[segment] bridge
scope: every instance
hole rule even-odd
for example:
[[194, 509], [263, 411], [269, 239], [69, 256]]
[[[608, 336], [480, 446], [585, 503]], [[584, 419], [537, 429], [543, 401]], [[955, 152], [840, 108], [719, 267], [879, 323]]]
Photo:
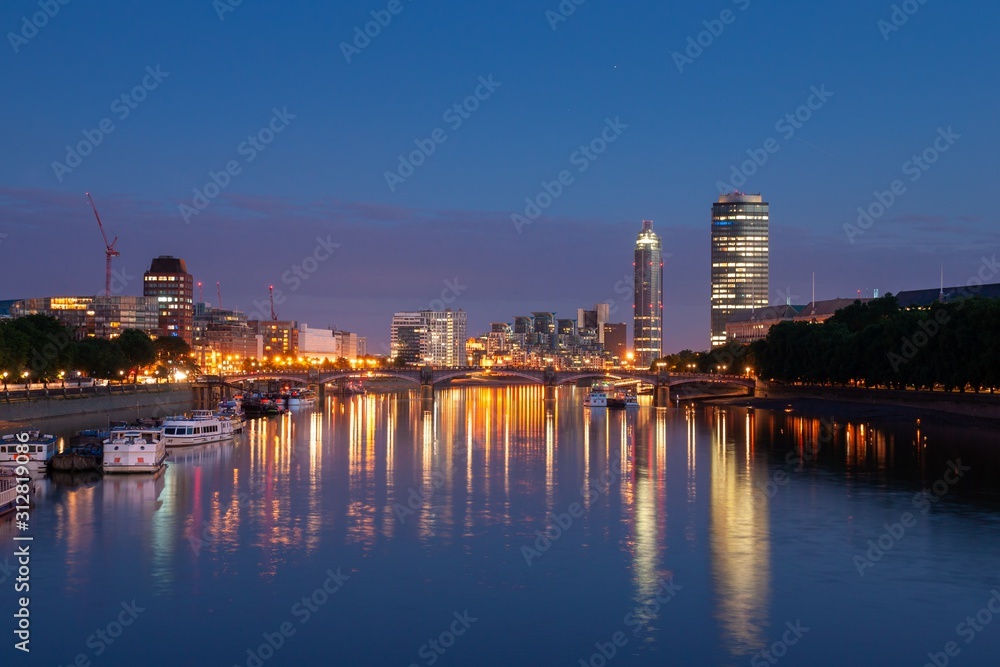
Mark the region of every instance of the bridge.
[[584, 380], [627, 381], [643, 382], [654, 386], [654, 404], [658, 406], [670, 406], [670, 390], [676, 386], [693, 384], [741, 386], [753, 393], [757, 381], [747, 376], [722, 374], [653, 372], [646, 370], [617, 369], [612, 371], [596, 369], [557, 370], [553, 368], [538, 369], [498, 367], [486, 369], [478, 367], [452, 368], [439, 368], [426, 366], [419, 368], [391, 368], [319, 371], [262, 371], [224, 376], [221, 381], [232, 384], [263, 380], [279, 380], [305, 385], [317, 385], [321, 395], [325, 394], [325, 388], [328, 384], [368, 378], [389, 377], [410, 381], [419, 386], [423, 398], [432, 398], [435, 386], [456, 379], [478, 377], [492, 378], [499, 377], [547, 387], [546, 398], [554, 397], [554, 387]]

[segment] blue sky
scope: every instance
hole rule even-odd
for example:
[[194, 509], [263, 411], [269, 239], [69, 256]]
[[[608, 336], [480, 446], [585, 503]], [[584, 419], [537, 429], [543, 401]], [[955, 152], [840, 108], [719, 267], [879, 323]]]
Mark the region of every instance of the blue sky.
[[[705, 348], [708, 340], [709, 212], [719, 188], [753, 153], [760, 157], [742, 189], [764, 194], [772, 213], [772, 302], [808, 301], [812, 272], [816, 272], [818, 299], [933, 286], [943, 263], [948, 283], [964, 284], [997, 249], [996, 216], [988, 203], [995, 172], [1000, 92], [994, 84], [998, 48], [991, 32], [1000, 15], [995, 3], [911, 2], [892, 26], [892, 2], [767, 3], [762, 0], [616, 3], [588, 0], [556, 24], [560, 2], [435, 3], [425, 0], [374, 1], [328, 3], [188, 0], [162, 4], [53, 2], [36, 32], [23, 23], [43, 10], [38, 1], [11, 0], [0, 7], [0, 75], [6, 94], [0, 113], [0, 298], [100, 291], [103, 281], [103, 246], [84, 194], [92, 191], [106, 224], [118, 234], [123, 293], [141, 293], [141, 273], [155, 254], [180, 255], [207, 286], [221, 280], [224, 305], [253, 310], [271, 282], [284, 292], [278, 315], [320, 326], [334, 325], [368, 335], [376, 352], [386, 340], [393, 310], [425, 308], [458, 281], [451, 305], [470, 311], [470, 334], [534, 309], [572, 316], [576, 308], [615, 299], [620, 320], [630, 320], [631, 304], [615, 287], [631, 270], [633, 242], [643, 218], [654, 219], [665, 249], [665, 349]], [[518, 231], [510, 219], [566, 169], [573, 179], [537, 220]], [[843, 229], [897, 180], [903, 193], [853, 240]], [[600, 136], [609, 118], [624, 130], [581, 172], [572, 154]], [[385, 177], [420, 141], [434, 152], [391, 190]], [[343, 49], [374, 13], [388, 23], [347, 61]], [[225, 187], [186, 220], [180, 206], [193, 206], [214, 172]], [[814, 89], [828, 92], [793, 130], [778, 122], [809, 102]], [[101, 139], [69, 172], [66, 147]], [[339, 244], [326, 261], [311, 263], [321, 242]], [[935, 162], [915, 171], [905, 163], [926, 150]], [[463, 118], [447, 111], [480, 91]], [[252, 148], [250, 135], [274, 141]]]

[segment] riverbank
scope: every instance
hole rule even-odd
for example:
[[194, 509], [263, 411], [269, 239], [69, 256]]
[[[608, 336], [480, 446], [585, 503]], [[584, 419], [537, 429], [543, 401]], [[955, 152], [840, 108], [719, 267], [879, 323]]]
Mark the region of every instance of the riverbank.
[[134, 410], [146, 416], [163, 416], [188, 409], [193, 405], [194, 395], [189, 385], [127, 385], [110, 387], [108, 393], [63, 396], [53, 389], [49, 397], [6, 402], [0, 399], [0, 424], [41, 421], [79, 415], [109, 413]]
[[884, 418], [931, 420], [938, 424], [993, 428], [1000, 422], [1000, 396], [987, 394], [970, 394], [882, 390], [875, 389], [784, 386], [771, 385], [757, 391], [757, 396], [704, 401], [714, 405], [736, 405], [764, 409], [792, 411], [812, 416], [836, 414], [849, 419], [868, 420]]

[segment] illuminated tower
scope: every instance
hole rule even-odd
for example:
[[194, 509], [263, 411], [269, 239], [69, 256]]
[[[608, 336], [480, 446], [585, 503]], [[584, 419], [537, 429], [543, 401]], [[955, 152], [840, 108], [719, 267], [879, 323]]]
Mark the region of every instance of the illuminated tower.
[[728, 318], [737, 312], [767, 307], [769, 302], [769, 205], [757, 194], [734, 193], [720, 196], [712, 209], [711, 248], [711, 345], [713, 349], [726, 343], [726, 323]]
[[653, 221], [643, 221], [643, 228], [636, 241], [634, 267], [634, 313], [633, 344], [636, 366], [648, 367], [662, 355], [662, 323], [663, 311], [662, 288], [663, 264], [660, 238], [652, 230]]

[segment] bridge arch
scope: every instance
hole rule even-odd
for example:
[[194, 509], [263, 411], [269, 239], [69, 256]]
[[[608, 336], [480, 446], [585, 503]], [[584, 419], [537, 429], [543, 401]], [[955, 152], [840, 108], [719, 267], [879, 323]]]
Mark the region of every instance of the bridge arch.
[[371, 377], [392, 377], [409, 381], [418, 384], [420, 383], [419, 372], [413, 372], [407, 373], [381, 369], [373, 372], [367, 371], [342, 371], [320, 376], [317, 380], [318, 383], [324, 384], [338, 380], [348, 378], [361, 380]]

